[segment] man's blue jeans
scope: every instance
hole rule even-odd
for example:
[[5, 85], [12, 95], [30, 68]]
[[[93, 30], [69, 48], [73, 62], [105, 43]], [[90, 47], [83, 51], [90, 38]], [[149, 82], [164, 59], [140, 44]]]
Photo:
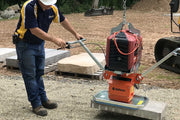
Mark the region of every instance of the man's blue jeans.
[[45, 102], [48, 100], [46, 94], [43, 80], [42, 75], [44, 75], [45, 57], [44, 45], [32, 45], [28, 43], [21, 41], [17, 43], [16, 44], [16, 50], [19, 62], [19, 67], [23, 77], [27, 93], [28, 97], [28, 99], [31, 103], [32, 107], [35, 108], [41, 105], [42, 105], [41, 102]]

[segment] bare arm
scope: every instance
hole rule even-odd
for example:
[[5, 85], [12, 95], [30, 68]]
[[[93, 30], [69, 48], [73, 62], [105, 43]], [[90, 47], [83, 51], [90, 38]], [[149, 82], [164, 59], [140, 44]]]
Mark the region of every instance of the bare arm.
[[76, 32], [66, 17], [65, 20], [62, 22], [61, 23], [62, 26], [67, 30], [72, 33], [75, 37], [75, 38], [79, 40], [79, 39], [83, 38], [83, 36]]
[[64, 42], [61, 38], [57, 38], [52, 36], [40, 29], [41, 28], [35, 27], [37, 28], [32, 28], [30, 29], [31, 33], [41, 39], [53, 42], [57, 45], [62, 48], [64, 48], [66, 44], [65, 45], [65, 40]]

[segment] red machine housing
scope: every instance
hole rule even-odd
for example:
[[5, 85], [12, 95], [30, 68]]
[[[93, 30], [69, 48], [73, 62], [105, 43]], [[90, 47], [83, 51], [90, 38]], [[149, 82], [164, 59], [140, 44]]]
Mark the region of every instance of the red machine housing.
[[112, 71], [119, 71], [128, 73], [132, 72], [135, 68], [137, 63], [139, 63], [141, 57], [142, 43], [142, 37], [132, 33], [127, 30], [122, 30], [119, 32], [117, 32], [107, 38], [106, 55], [106, 65], [107, 69], [111, 70]]

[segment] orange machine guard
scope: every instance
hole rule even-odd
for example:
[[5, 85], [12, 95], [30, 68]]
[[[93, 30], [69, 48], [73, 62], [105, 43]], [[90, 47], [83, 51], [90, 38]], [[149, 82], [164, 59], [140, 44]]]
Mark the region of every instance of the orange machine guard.
[[[130, 103], [134, 95], [134, 86], [135, 84], [139, 84], [143, 79], [143, 77], [139, 74], [135, 73], [127, 74], [126, 73], [121, 75], [118, 75], [112, 71], [110, 71], [106, 70], [104, 73], [104, 78], [108, 80], [109, 80], [109, 99], [118, 101], [123, 102]], [[117, 77], [118, 76], [120, 77]]]

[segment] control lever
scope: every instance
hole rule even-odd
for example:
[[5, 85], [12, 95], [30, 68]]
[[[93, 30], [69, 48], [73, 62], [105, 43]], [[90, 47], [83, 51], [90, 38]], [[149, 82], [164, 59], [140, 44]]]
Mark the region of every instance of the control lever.
[[[80, 40], [74, 41], [70, 41], [66, 42], [66, 47], [64, 47], [68, 49], [75, 48], [76, 48], [76, 46], [74, 47], [70, 46], [73, 44], [80, 43], [80, 41], [82, 41], [82, 42], [87, 40], [85, 39], [80, 39]], [[57, 48], [57, 50], [63, 49], [61, 48]]]

